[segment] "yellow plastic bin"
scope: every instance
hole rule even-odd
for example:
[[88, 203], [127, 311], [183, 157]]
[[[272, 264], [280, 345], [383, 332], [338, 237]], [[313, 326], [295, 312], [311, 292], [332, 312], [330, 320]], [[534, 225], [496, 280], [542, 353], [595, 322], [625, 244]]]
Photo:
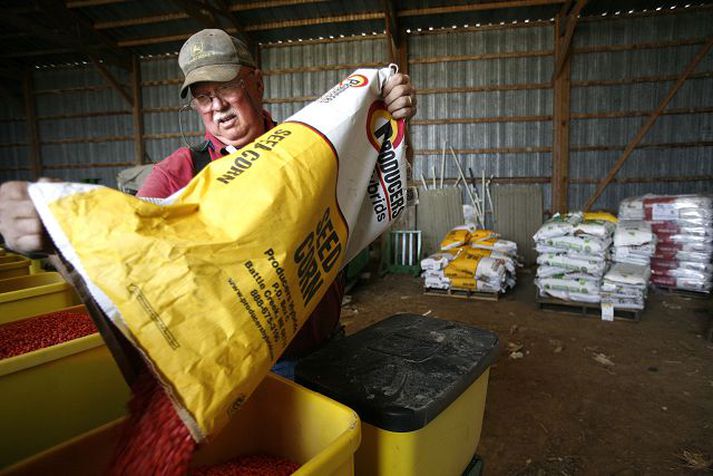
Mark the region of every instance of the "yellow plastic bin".
[[[241, 410], [234, 415], [228, 427], [198, 451], [192, 465], [197, 466], [218, 464], [239, 456], [261, 453], [286, 458], [302, 465], [295, 476], [337, 476], [354, 474], [354, 453], [360, 442], [360, 424], [358, 416], [349, 408], [273, 374], [268, 375]], [[105, 475], [121, 431], [119, 420], [1, 471], [0, 476], [37, 475], [70, 475], [74, 476]]]
[[0, 255], [0, 279], [6, 279], [15, 277], [28, 275], [30, 274], [31, 260], [20, 255], [8, 254]]
[[81, 303], [79, 297], [73, 288], [56, 272], [43, 272], [35, 274], [0, 280], [0, 324], [12, 321], [22, 317], [27, 317], [61, 309]]
[[[2, 424], [0, 435], [0, 468], [6, 466], [112, 421], [126, 414], [126, 406], [130, 393], [117, 366], [99, 334], [95, 333], [81, 338], [6, 359], [0, 360], [0, 420]], [[71, 312], [86, 312], [85, 306], [80, 305], [60, 310]]]
[[490, 332], [455, 322], [412, 314], [399, 314], [386, 319], [353, 335], [332, 342], [298, 363], [296, 369], [296, 381], [354, 409], [362, 419], [362, 443], [355, 456], [355, 467], [357, 476], [460, 476], [474, 459], [482, 427], [490, 366], [495, 358], [499, 345], [497, 336]]

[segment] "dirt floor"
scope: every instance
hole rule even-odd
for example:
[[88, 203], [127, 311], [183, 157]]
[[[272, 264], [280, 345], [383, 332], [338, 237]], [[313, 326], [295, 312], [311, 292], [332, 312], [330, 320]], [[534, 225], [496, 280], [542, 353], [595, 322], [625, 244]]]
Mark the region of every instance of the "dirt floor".
[[[704, 326], [713, 309], [713, 300], [694, 299], [670, 294], [651, 293], [640, 322], [605, 322], [595, 318], [541, 311], [537, 308], [531, 270], [526, 269], [521, 275], [517, 288], [497, 302], [477, 301], [422, 295], [421, 280], [410, 276], [392, 275], [359, 284], [350, 291], [351, 302], [343, 307], [343, 321], [349, 334], [396, 313], [411, 312], [467, 323], [496, 332], [501, 340], [501, 354], [491, 372], [483, 430], [477, 451], [485, 461], [486, 475], [551, 475], [600, 474], [604, 475], [707, 474], [706, 470], [691, 470], [690, 465], [704, 467], [713, 461], [713, 343], [704, 340]], [[510, 359], [511, 350], [520, 347], [524, 358]]]

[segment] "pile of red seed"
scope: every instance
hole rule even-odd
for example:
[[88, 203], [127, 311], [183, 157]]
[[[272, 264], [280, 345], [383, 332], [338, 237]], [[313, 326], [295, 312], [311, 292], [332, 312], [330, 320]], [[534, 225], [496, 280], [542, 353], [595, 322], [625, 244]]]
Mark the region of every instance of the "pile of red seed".
[[150, 372], [145, 371], [132, 386], [133, 395], [129, 405], [129, 415], [112, 468], [112, 474], [129, 476], [144, 475], [167, 476], [182, 476], [186, 474], [196, 445], [187, 428], [180, 419], [166, 393]]
[[96, 328], [88, 314], [80, 312], [57, 311], [43, 315], [0, 325], [0, 359], [12, 357], [75, 339], [97, 332]]
[[191, 472], [191, 476], [288, 476], [295, 472], [301, 465], [282, 458], [264, 455], [250, 455], [236, 458], [225, 463], [216, 465], [197, 468]]
[[[113, 475], [131, 476], [140, 475], [169, 476], [182, 476], [188, 473], [189, 467], [196, 445], [187, 428], [181, 421], [165, 391], [149, 371], [144, 371], [132, 386], [133, 397], [129, 403], [129, 415], [111, 470]], [[263, 455], [252, 455], [237, 458], [221, 464], [197, 468], [190, 472], [191, 476], [288, 476], [295, 472], [301, 465], [285, 459]]]

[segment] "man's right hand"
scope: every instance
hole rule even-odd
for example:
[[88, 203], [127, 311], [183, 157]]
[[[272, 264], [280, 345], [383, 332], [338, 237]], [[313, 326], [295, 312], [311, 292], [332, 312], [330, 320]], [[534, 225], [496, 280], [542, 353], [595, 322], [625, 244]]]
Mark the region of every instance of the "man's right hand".
[[[0, 184], [0, 233], [4, 238], [7, 248], [20, 253], [29, 253], [47, 251], [48, 245], [48, 239], [38, 214], [29, 196], [28, 191], [29, 182], [13, 181]], [[51, 179], [40, 179], [40, 181], [51, 181]]]

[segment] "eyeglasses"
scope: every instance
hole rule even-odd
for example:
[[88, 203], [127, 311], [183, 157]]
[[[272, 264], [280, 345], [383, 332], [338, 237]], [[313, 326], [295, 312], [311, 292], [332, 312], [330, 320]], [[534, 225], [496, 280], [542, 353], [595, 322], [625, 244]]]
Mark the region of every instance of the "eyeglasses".
[[202, 112], [208, 112], [212, 107], [213, 99], [217, 98], [223, 101], [230, 101], [239, 98], [243, 93], [245, 86], [245, 82], [242, 78], [237, 81], [232, 82], [221, 86], [215, 89], [213, 93], [209, 95], [205, 94], [194, 96], [189, 105], [195, 110]]

